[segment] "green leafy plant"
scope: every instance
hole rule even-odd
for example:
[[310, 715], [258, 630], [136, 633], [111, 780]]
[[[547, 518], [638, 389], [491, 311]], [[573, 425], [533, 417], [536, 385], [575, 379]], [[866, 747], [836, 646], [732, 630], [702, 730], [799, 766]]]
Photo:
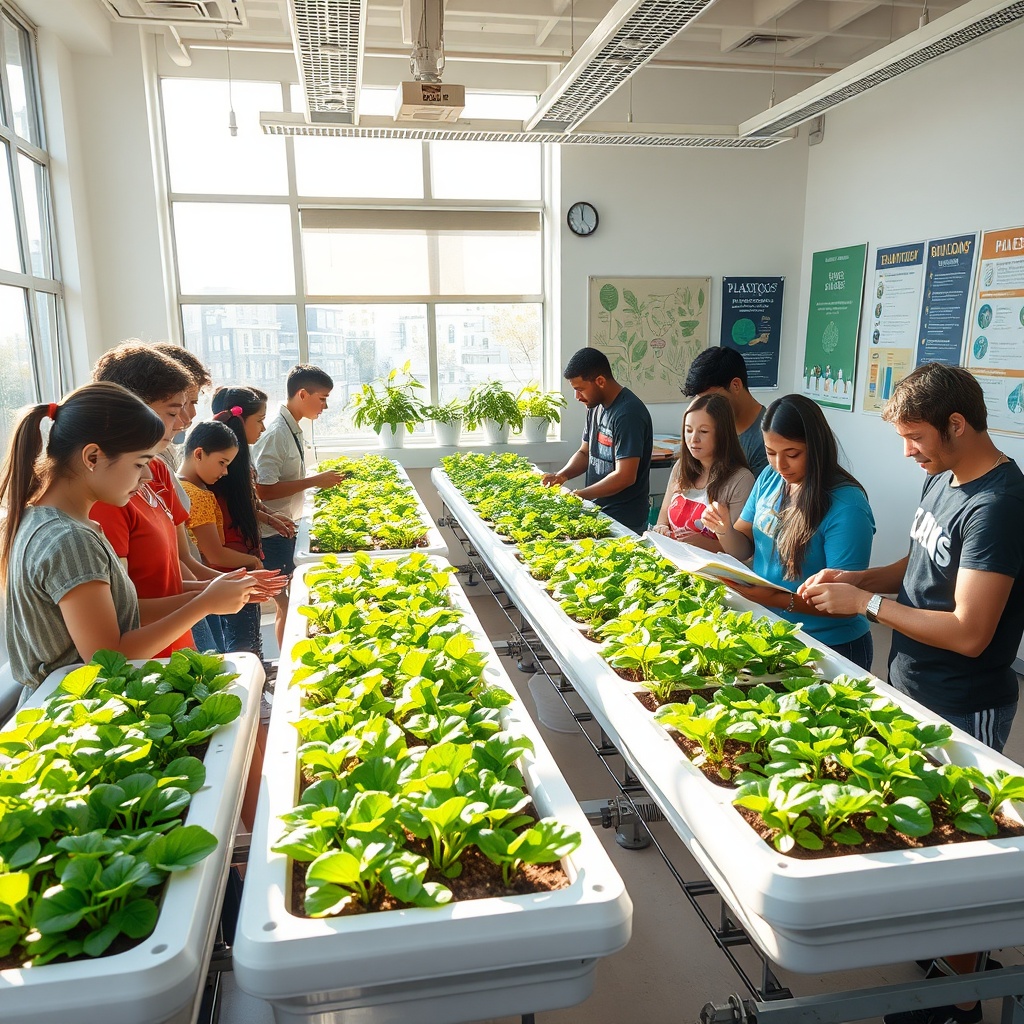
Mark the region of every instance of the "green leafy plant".
[[493, 420], [500, 425], [508, 425], [517, 430], [522, 427], [522, 414], [515, 395], [499, 380], [491, 380], [484, 383], [474, 386], [467, 397], [464, 408], [464, 419], [469, 429], [473, 430], [485, 419]]
[[561, 411], [566, 405], [566, 398], [559, 391], [544, 392], [536, 382], [530, 382], [521, 389], [516, 399], [522, 417], [534, 417], [541, 418], [549, 422], [559, 423], [561, 419]]
[[401, 423], [411, 432], [417, 423], [425, 421], [425, 404], [416, 392], [425, 386], [411, 374], [411, 362], [406, 362], [402, 367], [391, 370], [387, 376], [362, 385], [361, 389], [353, 394], [350, 402], [353, 423], [358, 429], [368, 425], [378, 434], [386, 424], [395, 432]]
[[464, 415], [464, 404], [459, 398], [454, 398], [445, 403], [425, 406], [424, 413], [425, 418], [440, 423], [450, 424], [463, 421]]

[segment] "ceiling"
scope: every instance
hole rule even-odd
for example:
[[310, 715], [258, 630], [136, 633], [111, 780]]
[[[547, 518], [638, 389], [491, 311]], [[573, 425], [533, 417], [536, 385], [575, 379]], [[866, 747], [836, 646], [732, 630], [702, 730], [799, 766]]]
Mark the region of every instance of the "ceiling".
[[[487, 132], [580, 141], [609, 134], [609, 119], [630, 123], [613, 128], [621, 142], [667, 144], [670, 139], [732, 139], [762, 148], [784, 140], [793, 128], [853, 96], [983, 34], [1024, 18], [1024, 3], [1002, 0], [601, 0], [445, 0], [443, 24], [444, 53], [451, 62], [471, 61], [486, 68], [495, 90], [521, 88], [523, 66], [541, 70], [540, 83], [550, 85], [534, 115], [524, 123], [466, 124], [423, 129], [490, 137]], [[168, 44], [183, 62], [194, 44], [224, 43], [224, 26], [230, 23], [231, 47], [295, 47], [308, 98], [307, 116], [283, 132], [296, 133], [312, 120], [322, 133], [351, 133], [361, 121], [351, 110], [368, 61], [410, 56], [422, 0], [94, 0], [114, 20], [136, 20], [169, 34]], [[700, 70], [755, 77], [757, 88], [729, 126], [715, 122], [713, 97], [686, 108], [686, 125], [660, 114], [657, 124], [644, 127], [642, 110], [633, 118], [633, 96], [652, 75], [691, 74]], [[363, 127], [379, 134], [390, 126], [363, 117]], [[404, 60], [394, 82], [412, 77]], [[627, 115], [621, 102], [629, 82]], [[710, 87], [722, 79], [703, 75]]]

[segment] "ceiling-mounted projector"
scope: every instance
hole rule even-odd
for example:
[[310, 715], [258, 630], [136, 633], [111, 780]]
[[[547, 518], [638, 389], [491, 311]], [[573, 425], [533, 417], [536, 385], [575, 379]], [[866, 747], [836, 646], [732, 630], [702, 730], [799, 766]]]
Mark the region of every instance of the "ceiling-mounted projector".
[[397, 88], [396, 99], [395, 119], [437, 123], [457, 121], [462, 113], [465, 105], [465, 87], [460, 85], [446, 85], [439, 82], [416, 81], [401, 83]]

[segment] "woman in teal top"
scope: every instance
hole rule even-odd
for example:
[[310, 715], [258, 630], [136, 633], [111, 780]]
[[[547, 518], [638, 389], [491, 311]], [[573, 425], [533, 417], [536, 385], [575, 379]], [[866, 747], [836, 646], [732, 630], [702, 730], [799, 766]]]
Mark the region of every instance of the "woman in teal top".
[[839, 465], [836, 440], [819, 406], [805, 396], [789, 395], [774, 401], [763, 414], [762, 427], [769, 467], [761, 473], [736, 523], [729, 523], [728, 509], [715, 502], [704, 516], [704, 525], [716, 533], [725, 551], [745, 560], [753, 553], [753, 570], [787, 592], [761, 587], [737, 588], [746, 596], [777, 611], [783, 618], [801, 623], [808, 634], [868, 671], [874, 651], [868, 621], [864, 616], [836, 617], [821, 616], [795, 594], [796, 586], [823, 567], [861, 569], [868, 567], [875, 525], [866, 494], [855, 478]]

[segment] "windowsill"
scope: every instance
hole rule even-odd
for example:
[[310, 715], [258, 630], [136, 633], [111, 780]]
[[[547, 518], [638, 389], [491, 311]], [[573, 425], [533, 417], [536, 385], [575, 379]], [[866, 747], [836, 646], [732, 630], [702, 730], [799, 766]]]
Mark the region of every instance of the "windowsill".
[[490, 445], [483, 440], [462, 442], [457, 446], [441, 446], [429, 440], [407, 440], [403, 448], [384, 448], [375, 444], [340, 446], [316, 445], [315, 452], [318, 460], [340, 456], [358, 457], [367, 454], [381, 454], [393, 459], [405, 468], [430, 468], [440, 465], [441, 457], [462, 452], [512, 452], [523, 456], [534, 463], [563, 463], [579, 446], [563, 440], [553, 440], [533, 443], [513, 440], [503, 445]]

